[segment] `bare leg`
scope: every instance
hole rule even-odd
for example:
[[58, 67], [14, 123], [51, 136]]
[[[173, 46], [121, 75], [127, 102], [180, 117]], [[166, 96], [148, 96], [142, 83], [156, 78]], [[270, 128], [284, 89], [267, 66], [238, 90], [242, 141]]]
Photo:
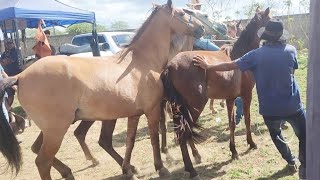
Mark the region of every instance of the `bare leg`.
[[86, 159], [92, 161], [93, 165], [95, 166], [99, 164], [98, 160], [95, 159], [97, 158], [94, 158], [85, 141], [85, 138], [88, 131], [92, 125], [93, 125], [94, 121], [81, 121], [81, 122], [74, 132], [74, 134], [76, 137], [85, 155]]
[[246, 129], [247, 138], [247, 142], [250, 146], [250, 149], [257, 149], [257, 145], [254, 142], [252, 138], [251, 131], [251, 121], [250, 112], [250, 108], [252, 97], [252, 93], [247, 93], [249, 94], [243, 97], [242, 96], [243, 102], [243, 106], [244, 114]]
[[232, 159], [238, 159], [238, 154], [235, 147], [235, 126], [234, 109], [234, 103], [235, 99], [228, 99], [230, 100], [226, 100], [227, 107], [228, 113], [229, 122], [230, 136], [230, 145], [229, 143], [230, 150], [232, 153]]

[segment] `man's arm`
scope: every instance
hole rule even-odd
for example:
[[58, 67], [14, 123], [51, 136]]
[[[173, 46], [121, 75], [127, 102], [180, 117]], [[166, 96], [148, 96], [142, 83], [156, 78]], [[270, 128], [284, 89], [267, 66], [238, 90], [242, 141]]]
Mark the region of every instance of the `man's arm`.
[[193, 61], [195, 66], [198, 66], [204, 69], [208, 69], [216, 71], [228, 71], [232, 70], [239, 69], [238, 65], [235, 62], [235, 61], [220, 63], [213, 64], [209, 64], [205, 58], [201, 56], [197, 55], [198, 56], [193, 57]]
[[1, 74], [3, 78], [8, 78], [8, 76], [5, 72], [4, 69], [1, 69]]

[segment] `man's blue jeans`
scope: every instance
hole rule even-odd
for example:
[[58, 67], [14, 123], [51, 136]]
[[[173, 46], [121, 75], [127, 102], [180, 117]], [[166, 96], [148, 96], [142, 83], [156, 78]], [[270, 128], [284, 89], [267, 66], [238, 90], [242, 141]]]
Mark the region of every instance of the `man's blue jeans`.
[[243, 103], [241, 97], [237, 97], [235, 100], [236, 112], [236, 123], [238, 124], [240, 121], [243, 115]]
[[289, 116], [285, 117], [271, 116], [263, 116], [265, 123], [267, 126], [269, 130], [270, 135], [276, 147], [281, 154], [284, 159], [289, 163], [287, 164], [293, 164], [294, 162], [294, 155], [292, 154], [290, 149], [288, 145], [286, 144], [281, 132], [281, 123], [283, 120], [286, 121], [291, 124], [292, 127], [295, 133], [299, 140], [299, 158], [301, 165], [300, 167], [306, 168], [306, 118], [305, 113], [303, 110], [299, 110], [296, 114]]

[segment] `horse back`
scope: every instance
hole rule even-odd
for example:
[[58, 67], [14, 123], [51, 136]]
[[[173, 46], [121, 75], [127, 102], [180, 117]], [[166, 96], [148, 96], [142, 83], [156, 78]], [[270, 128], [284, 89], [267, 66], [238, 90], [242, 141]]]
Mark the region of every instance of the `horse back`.
[[[184, 79], [185, 83], [194, 84], [193, 86], [199, 86], [199, 84], [202, 84], [209, 98], [219, 98], [224, 99], [236, 97], [240, 94], [241, 84], [241, 74], [240, 70], [226, 71], [212, 71], [208, 70], [206, 71], [200, 68], [193, 65], [192, 60], [194, 56], [198, 55], [202, 56], [211, 64], [226, 62], [230, 62], [231, 61], [230, 57], [226, 55], [225, 51], [189, 51], [180, 53], [172, 59], [168, 65], [169, 71], [175, 74], [177, 83], [181, 84]], [[175, 77], [172, 77], [174, 81]]]

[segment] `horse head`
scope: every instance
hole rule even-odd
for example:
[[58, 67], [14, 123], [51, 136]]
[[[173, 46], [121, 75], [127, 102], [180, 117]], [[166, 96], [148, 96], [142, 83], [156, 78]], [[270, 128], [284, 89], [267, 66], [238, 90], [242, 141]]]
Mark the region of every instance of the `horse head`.
[[[163, 17], [168, 20], [168, 24], [172, 31], [173, 32], [179, 34], [183, 34], [191, 36], [196, 38], [200, 38], [204, 33], [204, 27], [202, 23], [198, 20], [190, 15], [185, 13], [184, 11], [180, 9], [174, 8], [172, 4], [172, 0], [168, 0], [166, 5], [154, 5], [156, 10], [157, 8], [158, 10], [158, 15]], [[166, 18], [169, 14], [170, 18]]]
[[256, 10], [256, 13], [252, 20], [253, 21], [255, 21], [258, 28], [258, 29], [262, 27], [265, 27], [268, 21], [271, 19], [270, 14], [270, 8], [268, 8], [264, 11], [262, 11], [259, 9]]

